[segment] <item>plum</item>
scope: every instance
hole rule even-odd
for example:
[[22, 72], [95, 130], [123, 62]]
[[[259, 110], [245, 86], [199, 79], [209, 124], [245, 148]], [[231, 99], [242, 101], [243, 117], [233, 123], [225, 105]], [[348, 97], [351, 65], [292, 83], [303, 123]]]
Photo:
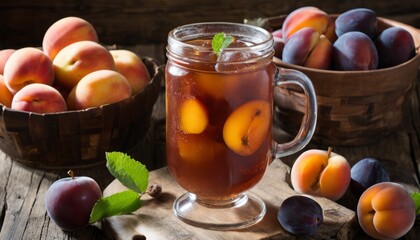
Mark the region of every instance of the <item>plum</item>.
[[94, 205], [102, 196], [101, 189], [95, 180], [89, 177], [83, 176], [79, 176], [75, 177], [72, 171], [69, 172], [70, 177], [60, 179], [54, 182], [49, 188], [46, 193], [45, 200], [45, 205], [49, 216], [54, 223], [64, 230], [71, 231], [79, 230], [87, 226], [89, 223], [90, 214]]
[[415, 54], [415, 45], [414, 40], [411, 34], [406, 30], [400, 27], [390, 27], [382, 31], [379, 35], [374, 42], [378, 52], [379, 60], [379, 67], [383, 68], [395, 66], [411, 59]]
[[323, 222], [323, 210], [321, 206], [314, 200], [308, 197], [300, 195], [295, 195], [297, 196], [292, 196], [284, 200], [279, 209], [277, 216], [279, 222], [285, 230], [293, 234], [298, 235], [310, 235], [315, 233]]
[[335, 22], [335, 31], [337, 36], [339, 37], [348, 32], [354, 31], [363, 32], [372, 39], [376, 38], [377, 32], [377, 15], [373, 10], [365, 8], [357, 8], [349, 10], [343, 13], [338, 16]]
[[351, 177], [350, 188], [352, 192], [355, 196], [359, 198], [363, 192], [371, 186], [381, 182], [389, 182], [390, 178], [388, 173], [381, 162], [374, 158], [364, 158], [356, 163], [351, 169]]
[[378, 55], [377, 50], [372, 40], [365, 34], [361, 32], [348, 32], [342, 35], [334, 42], [333, 47], [333, 56], [334, 68], [337, 70], [345, 70], [349, 71], [364, 70], [370, 70], [377, 69], [378, 65]]

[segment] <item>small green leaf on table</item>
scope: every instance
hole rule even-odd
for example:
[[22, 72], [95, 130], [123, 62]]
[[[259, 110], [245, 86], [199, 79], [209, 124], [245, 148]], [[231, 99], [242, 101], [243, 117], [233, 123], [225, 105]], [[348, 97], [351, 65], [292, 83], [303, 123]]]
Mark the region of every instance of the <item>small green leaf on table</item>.
[[139, 193], [131, 190], [128, 190], [121, 192], [105, 197], [99, 199], [94, 206], [90, 216], [89, 222], [91, 224], [107, 217], [130, 213], [135, 211], [141, 207], [141, 202], [140, 198]]
[[126, 154], [119, 152], [107, 152], [106, 155], [107, 162], [106, 165], [110, 173], [117, 179], [125, 186], [130, 189], [138, 193], [143, 193], [147, 190], [149, 173], [145, 166], [139, 162], [133, 159]]

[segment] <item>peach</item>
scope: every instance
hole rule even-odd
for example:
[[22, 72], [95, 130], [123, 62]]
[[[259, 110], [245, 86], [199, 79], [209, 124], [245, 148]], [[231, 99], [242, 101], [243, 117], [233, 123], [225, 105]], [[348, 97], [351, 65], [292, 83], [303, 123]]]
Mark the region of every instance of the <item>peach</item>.
[[321, 34], [325, 33], [327, 31], [328, 27], [331, 23], [330, 19], [328, 14], [318, 8], [311, 6], [307, 6], [299, 8], [288, 14], [283, 23], [282, 29], [283, 35], [284, 40], [287, 42], [290, 37], [296, 32], [301, 29], [305, 27], [311, 27]]
[[3, 75], [0, 75], [0, 104], [1, 104], [5, 106], [10, 108], [11, 107], [11, 103], [12, 101], [13, 95], [9, 90], [6, 85], [4, 81], [4, 79]]
[[331, 43], [324, 35], [322, 35], [313, 28], [309, 27], [304, 27], [291, 36], [285, 44], [282, 55], [282, 60], [287, 63], [314, 68], [322, 69], [326, 69], [330, 68], [332, 60], [333, 45]]
[[39, 49], [32, 47], [26, 47], [17, 50], [10, 56], [5, 65], [4, 70], [4, 80], [6, 84], [10, 91], [14, 94], [22, 88], [27, 85], [33, 83], [41, 83], [49, 85], [53, 84], [54, 78], [54, 72], [52, 62], [50, 58], [46, 55]]
[[98, 43], [91, 41], [80, 41], [71, 44], [65, 47], [58, 53], [53, 61], [57, 84], [62, 86], [68, 89], [72, 89], [83, 77], [92, 72], [105, 69], [110, 70], [115, 70], [115, 63], [110, 51]]
[[65, 100], [62, 96], [56, 89], [51, 86], [45, 84], [39, 83], [34, 83], [28, 85], [24, 87], [15, 94], [12, 100], [11, 108], [16, 110], [32, 112], [39, 113], [50, 113], [66, 111], [67, 109]]
[[207, 111], [205, 107], [199, 100], [194, 98], [186, 99], [181, 103], [179, 110], [179, 121], [180, 127], [185, 133], [198, 134], [202, 132], [206, 129], [208, 122], [208, 115]]
[[222, 144], [212, 139], [208, 135], [202, 134], [204, 135], [196, 134], [184, 134], [178, 138], [178, 144], [179, 154], [182, 159], [190, 163], [211, 162], [215, 159], [218, 159], [217, 155], [221, 158], [226, 151], [226, 147]]
[[248, 156], [256, 152], [266, 138], [271, 125], [271, 117], [272, 115], [270, 103], [260, 100], [252, 100], [240, 106], [231, 113], [227, 119], [223, 127], [223, 137], [226, 144], [229, 148], [239, 155]]
[[370, 236], [377, 239], [398, 239], [407, 233], [413, 227], [416, 217], [416, 208], [413, 200], [405, 188], [401, 184], [390, 182], [381, 182], [370, 187], [360, 196], [357, 206], [357, 214], [359, 223], [364, 232]]
[[110, 52], [113, 57], [117, 71], [126, 77], [131, 86], [133, 95], [138, 93], [148, 84], [150, 80], [150, 76], [148, 71], [145, 65], [139, 56], [133, 52], [128, 50], [122, 49], [117, 50], [110, 50]]
[[3, 75], [4, 73], [4, 67], [6, 63], [6, 62], [10, 56], [10, 55], [16, 51], [15, 49], [2, 49], [4, 50], [0, 50], [0, 74]]
[[48, 28], [43, 37], [42, 44], [43, 50], [53, 61], [59, 51], [68, 45], [75, 42], [88, 40], [91, 41], [98, 42], [98, 37], [96, 31], [92, 25], [87, 21], [83, 19], [78, 17], [70, 16], [71, 17], [66, 17], [59, 20], [54, 23]]
[[92, 107], [97, 107], [105, 104], [109, 104], [118, 102], [128, 98], [132, 95], [131, 88], [126, 78], [121, 74], [113, 70], [98, 70], [90, 73], [81, 79], [77, 85], [73, 88], [68, 97], [67, 102], [70, 106], [73, 106], [77, 109], [84, 109]]
[[342, 156], [332, 152], [332, 148], [329, 148], [328, 151], [315, 149], [311, 149], [304, 152], [297, 158], [292, 167], [291, 174], [291, 182], [294, 189], [297, 192], [325, 197], [331, 200], [335, 201], [341, 198], [345, 193], [350, 184], [351, 174], [351, 169], [347, 160]]

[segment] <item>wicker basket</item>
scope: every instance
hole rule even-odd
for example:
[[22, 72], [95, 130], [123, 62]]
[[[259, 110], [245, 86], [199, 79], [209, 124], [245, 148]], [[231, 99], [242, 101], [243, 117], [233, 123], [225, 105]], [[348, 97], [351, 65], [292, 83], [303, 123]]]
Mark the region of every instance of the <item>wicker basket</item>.
[[[322, 144], [335, 145], [357, 145], [373, 143], [390, 134], [401, 125], [404, 113], [410, 102], [419, 69], [420, 59], [420, 33], [418, 29], [389, 19], [379, 18], [377, 26], [381, 29], [391, 26], [400, 26], [412, 33], [417, 50], [415, 57], [404, 63], [393, 67], [368, 71], [338, 71], [313, 69], [285, 63], [275, 57], [274, 61], [279, 67], [295, 69], [304, 73], [313, 81], [318, 103], [318, 116], [317, 127], [313, 137], [314, 141]], [[281, 128], [290, 133], [294, 134], [298, 131], [305, 108], [305, 99], [301, 89], [291, 86], [286, 86], [274, 94], [278, 105], [277, 111]], [[285, 16], [265, 19], [269, 29], [273, 30], [281, 28]]]
[[163, 78], [163, 73], [154, 59], [150, 58], [142, 58], [152, 78], [149, 84], [144, 90], [128, 99], [120, 102], [83, 110], [49, 114], [40, 114], [16, 111], [1, 105], [0, 122], [0, 149], [15, 160], [29, 166], [47, 169], [60, 169], [89, 167], [105, 162], [105, 151], [124, 151], [132, 147], [141, 140], [146, 133], [149, 126], [152, 110], [158, 96], [161, 82]]

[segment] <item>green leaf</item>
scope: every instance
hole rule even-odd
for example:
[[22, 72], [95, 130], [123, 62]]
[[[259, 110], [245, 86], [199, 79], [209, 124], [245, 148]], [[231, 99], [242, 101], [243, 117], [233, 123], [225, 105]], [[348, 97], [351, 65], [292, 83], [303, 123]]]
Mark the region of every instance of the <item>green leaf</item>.
[[145, 166], [139, 162], [133, 159], [129, 156], [123, 153], [119, 152], [107, 152], [106, 155], [107, 162], [106, 165], [110, 173], [117, 179], [125, 186], [130, 189], [138, 193], [143, 193], [147, 190], [149, 173]]
[[130, 213], [135, 211], [141, 207], [140, 195], [136, 192], [131, 190], [125, 190], [127, 191], [117, 193], [106, 197], [100, 198], [95, 204], [93, 208], [90, 216], [89, 223], [91, 224], [107, 217], [124, 214], [126, 213]]
[[212, 40], [212, 48], [215, 54], [216, 54], [219, 56], [223, 49], [229, 46], [234, 40], [234, 38], [233, 37], [222, 32], [215, 34], [215, 35]]
[[416, 207], [416, 214], [420, 214], [420, 192], [413, 192], [412, 191], [411, 196], [415, 203]]

